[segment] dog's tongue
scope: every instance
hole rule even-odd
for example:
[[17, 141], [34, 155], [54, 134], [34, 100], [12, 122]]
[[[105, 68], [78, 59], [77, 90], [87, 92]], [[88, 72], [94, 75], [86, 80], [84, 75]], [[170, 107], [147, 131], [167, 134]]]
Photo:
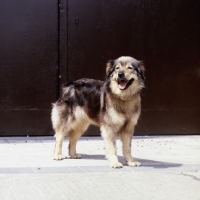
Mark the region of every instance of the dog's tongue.
[[122, 90], [126, 88], [126, 86], [127, 82], [125, 81], [120, 81], [119, 84], [119, 88]]

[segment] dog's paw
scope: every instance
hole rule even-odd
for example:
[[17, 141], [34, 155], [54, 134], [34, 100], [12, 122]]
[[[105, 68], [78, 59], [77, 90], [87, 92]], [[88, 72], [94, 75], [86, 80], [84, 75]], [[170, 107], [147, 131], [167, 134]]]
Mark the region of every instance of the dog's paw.
[[65, 156], [59, 155], [54, 155], [53, 158], [55, 160], [62, 160], [66, 158]]
[[141, 163], [137, 161], [131, 161], [127, 162], [128, 165], [134, 167], [142, 166], [141, 165]]
[[81, 155], [80, 154], [76, 154], [74, 155], [70, 155], [70, 158], [73, 159], [80, 159], [81, 157]]
[[110, 162], [110, 167], [113, 168], [122, 168], [124, 166], [119, 162], [112, 162], [111, 164]]

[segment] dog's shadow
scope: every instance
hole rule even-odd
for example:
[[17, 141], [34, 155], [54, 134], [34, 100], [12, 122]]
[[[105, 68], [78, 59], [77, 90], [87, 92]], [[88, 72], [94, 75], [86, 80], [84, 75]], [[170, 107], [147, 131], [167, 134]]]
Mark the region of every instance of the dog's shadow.
[[[144, 159], [134, 157], [135, 160], [140, 162], [143, 168], [144, 167], [150, 167], [163, 169], [166, 168], [174, 168], [182, 166], [183, 165], [179, 163], [175, 163], [159, 161]], [[81, 158], [83, 159], [98, 160], [106, 160], [105, 155], [95, 155], [81, 154]], [[128, 166], [127, 165], [125, 161], [123, 156], [118, 156], [119, 162], [121, 162], [124, 166]]]

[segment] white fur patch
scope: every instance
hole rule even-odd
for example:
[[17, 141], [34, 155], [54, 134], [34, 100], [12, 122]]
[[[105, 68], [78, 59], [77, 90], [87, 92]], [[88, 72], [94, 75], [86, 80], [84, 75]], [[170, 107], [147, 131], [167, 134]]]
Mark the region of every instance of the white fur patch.
[[107, 119], [109, 123], [110, 122], [112, 124], [119, 125], [123, 124], [125, 120], [125, 116], [124, 115], [119, 113], [112, 107], [110, 109], [109, 107], [107, 111], [108, 115], [109, 118]]
[[59, 114], [58, 109], [57, 109], [55, 104], [53, 104], [53, 107], [51, 115], [51, 119], [54, 130], [58, 129], [56, 128], [60, 126], [60, 118]]

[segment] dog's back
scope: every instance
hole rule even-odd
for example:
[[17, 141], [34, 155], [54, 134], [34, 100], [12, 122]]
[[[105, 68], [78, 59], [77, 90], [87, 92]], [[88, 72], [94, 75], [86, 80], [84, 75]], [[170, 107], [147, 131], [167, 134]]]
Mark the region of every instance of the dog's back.
[[63, 86], [62, 92], [58, 101], [54, 104], [53, 103], [52, 116], [52, 122], [54, 130], [57, 131], [60, 129], [65, 130], [66, 126], [70, 126], [66, 123], [72, 123], [74, 120], [79, 121], [78, 118], [89, 118], [89, 119], [92, 123], [97, 124], [99, 123], [100, 109], [101, 105], [101, 89], [104, 83], [105, 82], [97, 80], [89, 79], [82, 79], [68, 83]]

